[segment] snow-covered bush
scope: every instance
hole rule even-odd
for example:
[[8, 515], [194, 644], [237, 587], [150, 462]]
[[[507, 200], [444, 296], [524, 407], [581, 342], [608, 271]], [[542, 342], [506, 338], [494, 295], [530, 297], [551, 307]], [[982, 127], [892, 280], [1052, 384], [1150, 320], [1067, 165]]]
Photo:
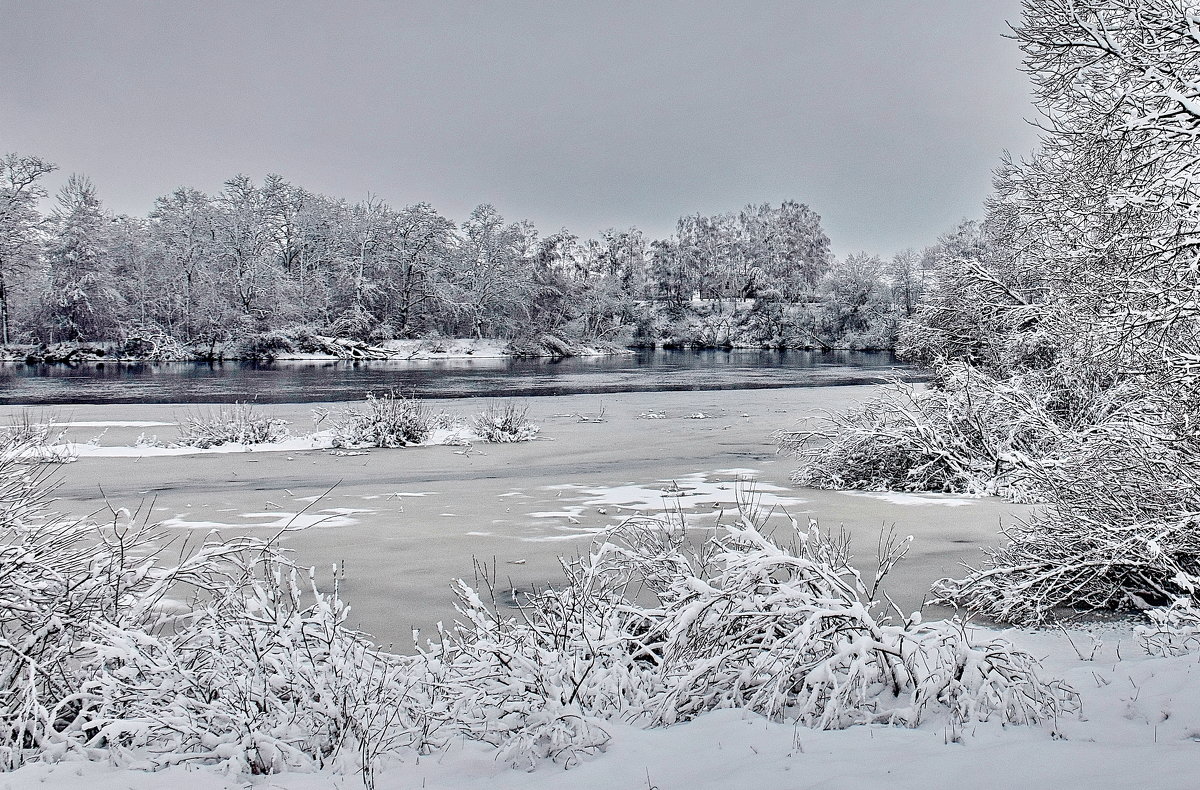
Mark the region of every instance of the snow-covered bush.
[[1037, 498], [1028, 478], [1029, 464], [1048, 456], [1059, 433], [1023, 388], [1003, 384], [965, 365], [947, 366], [945, 379], [932, 388], [896, 381], [849, 412], [830, 415], [801, 430], [783, 431], [776, 435], [782, 450], [796, 454], [802, 463], [793, 475], [795, 483], [822, 488], [943, 492], [977, 495], [1000, 494], [1019, 499]]
[[278, 356], [295, 351], [297, 345], [290, 332], [277, 330], [249, 334], [241, 338], [235, 343], [233, 353], [239, 359], [261, 360], [270, 361], [275, 360]]
[[76, 460], [76, 455], [64, 444], [65, 430], [55, 426], [53, 415], [38, 415], [28, 410], [23, 410], [10, 417], [8, 424], [0, 427], [0, 445], [10, 448], [21, 448], [20, 461], [33, 464], [56, 463], [66, 463]]
[[1008, 543], [987, 551], [986, 563], [962, 579], [940, 581], [936, 590], [942, 598], [1006, 622], [1039, 623], [1061, 607], [1120, 609], [1167, 604], [1188, 592], [1175, 583], [1179, 573], [1200, 571], [1200, 490], [1191, 472], [1197, 461], [1197, 444], [1174, 392], [1148, 389], [1131, 380], [1103, 387], [1066, 367], [997, 378], [967, 365], [942, 363], [943, 379], [927, 389], [897, 384], [847, 414], [830, 417], [823, 429], [782, 434], [783, 446], [797, 451], [803, 464], [793, 478], [803, 484], [831, 487], [996, 494], [1044, 505], [1034, 515], [1003, 530]]
[[964, 722], [987, 720], [1034, 724], [1074, 708], [1074, 693], [1059, 683], [1041, 679], [1036, 660], [998, 639], [978, 644], [959, 622], [921, 623], [919, 616], [890, 620], [874, 600], [879, 580], [904, 552], [906, 543], [885, 552], [871, 590], [848, 564], [848, 545], [813, 526], [784, 548], [762, 532], [747, 514], [720, 535], [696, 546], [680, 522], [636, 517], [617, 528], [585, 558], [566, 564], [567, 584], [532, 596], [517, 617], [502, 617], [471, 588], [460, 588], [462, 622], [424, 653], [439, 688], [448, 689], [456, 719], [475, 737], [499, 745], [515, 763], [552, 755], [573, 761], [581, 750], [603, 748], [602, 721], [613, 718], [649, 725], [668, 725], [717, 708], [748, 708], [775, 719], [789, 719], [820, 728], [840, 728], [866, 722], [916, 726], [931, 716], [943, 716], [956, 733]]
[[1140, 420], [1153, 419], [1157, 405], [1149, 403], [1135, 382], [1114, 383], [1094, 371], [1064, 361], [1055, 366], [1004, 376], [967, 363], [942, 360], [936, 366], [937, 377], [927, 385], [893, 382], [847, 412], [828, 415], [802, 430], [781, 431], [776, 435], [782, 450], [796, 454], [802, 463], [792, 477], [796, 483], [822, 488], [943, 492], [1003, 496], [1016, 501], [1045, 501], [1062, 480], [1051, 480], [1054, 471], [1092, 452], [1098, 435], [1126, 432]]
[[1195, 652], [1200, 648], [1200, 611], [1189, 598], [1179, 598], [1169, 606], [1151, 608], [1146, 614], [1151, 623], [1138, 627], [1138, 635], [1146, 651], [1152, 655], [1172, 656]]
[[190, 355], [185, 346], [160, 326], [154, 324], [140, 325], [125, 328], [124, 338], [117, 352], [118, 356], [125, 358], [154, 361], [171, 361], [188, 359]]
[[1195, 590], [1181, 582], [1200, 571], [1200, 488], [1193, 474], [1198, 458], [1196, 441], [1186, 424], [1173, 424], [1176, 396], [1167, 392], [1144, 391], [1141, 397], [1113, 406], [1103, 421], [1071, 434], [1054, 457], [1030, 467], [1030, 480], [1045, 504], [1033, 516], [1006, 529], [1007, 544], [988, 551], [986, 563], [960, 580], [940, 581], [937, 591], [944, 597], [998, 619], [1023, 623], [1041, 622], [1057, 608], [1134, 609], [1167, 605], [1181, 597], [1195, 599]]
[[207, 410], [188, 414], [179, 424], [180, 435], [177, 444], [203, 449], [232, 443], [249, 445], [282, 441], [289, 436], [288, 422], [263, 413], [256, 405], [246, 402], [238, 402], [231, 405], [218, 406]]
[[942, 594], [995, 617], [1022, 622], [1043, 621], [1055, 607], [1120, 608], [1173, 605], [1180, 597], [1198, 603], [1197, 595], [1178, 581], [1200, 570], [1200, 386], [1199, 244], [1200, 240], [1200, 118], [1194, 74], [1200, 63], [1194, 16], [1184, 4], [1110, 0], [1029, 0], [1016, 33], [1046, 126], [1039, 152], [1024, 160], [1002, 162], [984, 224], [946, 240], [931, 297], [902, 332], [900, 349], [934, 367], [935, 381], [929, 392], [873, 403], [840, 423], [847, 431], [821, 448], [804, 443], [812, 434], [790, 437], [806, 454], [800, 480], [837, 486], [940, 487], [1038, 500], [1046, 505], [1030, 521], [1009, 529], [1010, 543], [989, 553], [986, 564], [961, 580], [943, 582]]
[[212, 539], [182, 554], [161, 551], [164, 536], [120, 510], [107, 525], [67, 519], [46, 512], [39, 469], [16, 461], [25, 449], [20, 443], [0, 442], [0, 646], [0, 765], [12, 768], [32, 759], [107, 758], [150, 768], [192, 762], [226, 765], [233, 770], [260, 773], [334, 765], [369, 775], [374, 760], [383, 752], [426, 746], [428, 703], [413, 703], [406, 660], [381, 653], [360, 635], [344, 627], [345, 608], [336, 592], [322, 593], [311, 580], [303, 586], [296, 568], [271, 544], [254, 538]]
[[234, 772], [259, 774], [330, 766], [369, 773], [376, 756], [403, 748], [423, 749], [427, 730], [425, 701], [406, 682], [408, 660], [383, 653], [343, 624], [347, 609], [336, 593], [322, 593], [311, 578], [302, 586], [298, 570], [276, 555], [248, 564], [241, 555], [228, 570], [238, 574], [171, 619], [168, 629], [130, 629], [126, 624], [102, 622], [95, 626], [83, 670], [90, 675], [87, 691], [97, 702], [87, 729], [87, 744], [101, 744], [137, 763], [157, 767], [189, 761], [229, 766]]
[[540, 428], [528, 420], [528, 407], [518, 405], [510, 401], [499, 404], [491, 404], [472, 420], [472, 428], [479, 437], [489, 442], [502, 443], [510, 443], [534, 440]]
[[458, 419], [444, 412], [433, 412], [421, 401], [414, 397], [408, 397], [392, 392], [378, 394], [367, 394], [365, 410], [345, 409], [333, 418], [333, 446], [341, 448], [379, 447], [390, 448], [421, 444], [426, 441], [434, 429], [455, 427]]

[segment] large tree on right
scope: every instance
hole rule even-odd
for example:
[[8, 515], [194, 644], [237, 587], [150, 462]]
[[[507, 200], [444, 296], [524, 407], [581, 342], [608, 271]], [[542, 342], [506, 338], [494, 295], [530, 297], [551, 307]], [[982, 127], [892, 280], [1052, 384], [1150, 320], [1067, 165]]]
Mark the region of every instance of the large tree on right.
[[1003, 161], [983, 223], [942, 240], [934, 293], [902, 330], [901, 349], [934, 367], [936, 381], [928, 390], [900, 388], [835, 421], [832, 431], [792, 433], [784, 438], [805, 460], [797, 479], [821, 485], [999, 493], [1047, 504], [1037, 517], [1008, 531], [1009, 541], [963, 579], [940, 583], [944, 596], [1004, 620], [1041, 621], [1058, 607], [1110, 608], [1163, 604], [1188, 596], [1200, 569], [1200, 6], [1180, 0], [1027, 0], [1015, 34], [1024, 54], [1044, 132], [1039, 150], [1028, 159]]

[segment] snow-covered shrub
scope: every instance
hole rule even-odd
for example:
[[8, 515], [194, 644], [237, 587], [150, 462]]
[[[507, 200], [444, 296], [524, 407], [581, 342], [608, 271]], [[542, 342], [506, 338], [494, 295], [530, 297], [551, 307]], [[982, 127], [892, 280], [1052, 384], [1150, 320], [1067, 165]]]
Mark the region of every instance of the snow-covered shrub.
[[[516, 763], [556, 755], [568, 761], [604, 744], [602, 721], [613, 718], [649, 725], [668, 725], [716, 708], [748, 708], [775, 719], [790, 719], [815, 727], [840, 728], [866, 722], [916, 726], [932, 715], [944, 715], [956, 732], [964, 722], [984, 720], [1029, 723], [1050, 719], [1075, 706], [1074, 692], [1057, 682], [1041, 679], [1036, 660], [998, 639], [977, 643], [963, 623], [921, 623], [919, 617], [889, 619], [848, 560], [847, 544], [813, 527], [785, 548], [763, 534], [747, 514], [742, 519], [711, 540], [695, 546], [678, 521], [635, 517], [617, 528], [585, 558], [566, 564], [567, 584], [535, 594], [521, 608], [520, 617], [502, 617], [471, 588], [460, 588], [462, 622], [424, 653], [438, 688], [447, 690], [456, 722], [471, 736], [496, 744]], [[880, 578], [903, 553], [902, 546], [881, 558]]]
[[[956, 722], [987, 719], [1031, 723], [1056, 714], [1064, 700], [1060, 689], [1037, 678], [1036, 661], [1000, 642], [973, 644], [961, 624], [937, 622], [922, 625], [917, 618], [891, 622], [848, 562], [848, 545], [813, 527], [785, 549], [764, 534], [746, 517], [707, 545], [698, 564], [675, 552], [664, 575], [661, 566], [647, 568], [643, 549], [630, 553], [618, 549], [616, 567], [633, 571], [654, 590], [662, 616], [639, 640], [657, 646], [664, 690], [655, 707], [656, 718], [665, 723], [720, 707], [747, 707], [774, 718], [793, 717], [808, 725], [831, 729], [869, 721], [917, 726], [932, 709], [947, 709]], [[879, 575], [884, 575], [900, 554], [883, 556]]]
[[283, 441], [289, 436], [288, 422], [261, 412], [253, 403], [239, 402], [231, 405], [218, 406], [205, 411], [188, 414], [179, 424], [180, 435], [177, 444], [203, 449], [232, 443], [249, 445]]
[[333, 447], [345, 448], [375, 447], [390, 448], [420, 444], [426, 441], [435, 429], [456, 427], [456, 418], [444, 412], [433, 412], [421, 401], [414, 397], [408, 397], [392, 392], [378, 394], [367, 394], [365, 410], [345, 409], [333, 419]]
[[0, 445], [11, 448], [21, 447], [20, 462], [37, 464], [52, 463], [67, 463], [75, 460], [76, 456], [64, 443], [65, 431], [55, 426], [52, 415], [37, 415], [26, 409], [10, 417], [8, 424], [0, 427]]
[[797, 451], [803, 463], [794, 480], [823, 487], [945, 491], [999, 495], [1043, 505], [1030, 519], [1006, 527], [1007, 544], [988, 550], [985, 563], [961, 579], [940, 581], [936, 591], [944, 599], [1006, 622], [1041, 623], [1057, 608], [1120, 609], [1167, 604], [1186, 592], [1175, 581], [1179, 573], [1200, 571], [1200, 488], [1193, 473], [1200, 455], [1186, 394], [1134, 378], [1115, 376], [1101, 365], [1072, 363], [1066, 357], [1052, 367], [996, 376], [964, 363], [939, 362], [940, 379], [925, 389], [897, 384], [847, 414], [828, 418], [826, 429], [783, 434], [783, 446]]
[[382, 753], [429, 745], [428, 698], [415, 695], [408, 668], [414, 661], [382, 654], [360, 635], [344, 627], [345, 608], [336, 592], [323, 594], [311, 580], [302, 586], [297, 571], [272, 544], [253, 538], [212, 539], [182, 554], [160, 551], [162, 535], [121, 510], [106, 525], [65, 519], [46, 512], [39, 470], [16, 462], [24, 449], [20, 443], [0, 442], [0, 646], [0, 765], [11, 768], [32, 759], [105, 758], [153, 768], [189, 762], [227, 765], [232, 770], [260, 773], [331, 765], [369, 775], [373, 761]]
[[235, 345], [233, 353], [238, 359], [262, 360], [271, 361], [283, 354], [287, 354], [296, 350], [296, 343], [289, 332], [276, 330], [249, 334], [239, 339]]
[[540, 428], [528, 420], [528, 407], [518, 405], [510, 401], [499, 404], [491, 404], [472, 420], [472, 428], [479, 437], [489, 442], [502, 443], [510, 443], [534, 440]]
[[1143, 646], [1150, 655], [1173, 656], [1194, 652], [1200, 649], [1200, 610], [1190, 598], [1178, 598], [1170, 606], [1152, 608], [1146, 612], [1150, 624], [1138, 627], [1138, 634]]
[[798, 451], [803, 464], [794, 477], [800, 483], [824, 487], [946, 491], [999, 495], [1043, 505], [1031, 518], [1005, 528], [1006, 544], [987, 551], [986, 562], [961, 579], [940, 581], [936, 590], [942, 598], [1006, 622], [1041, 623], [1057, 608], [1125, 609], [1167, 605], [1179, 597], [1196, 597], [1178, 584], [1179, 574], [1200, 572], [1200, 485], [1195, 476], [1200, 454], [1190, 409], [1183, 393], [1133, 380], [1105, 382], [1100, 374], [1074, 371], [1071, 366], [998, 378], [964, 365], [941, 364], [945, 379], [925, 390], [897, 384], [850, 413], [829, 418], [826, 429], [784, 434], [783, 446]]
[[540, 357], [563, 358], [576, 356], [581, 350], [580, 344], [559, 334], [543, 333], [526, 334], [513, 338], [507, 343], [506, 348], [509, 354], [516, 358], [536, 358]]
[[942, 380], [932, 387], [895, 382], [846, 413], [828, 415], [811, 428], [781, 432], [777, 436], [782, 450], [797, 454], [802, 464], [792, 477], [798, 484], [824, 488], [945, 492], [978, 495], [997, 494], [1020, 500], [1037, 500], [1040, 495], [1030, 480], [1031, 468], [1055, 453], [1063, 432], [1053, 416], [1039, 405], [1037, 394], [1014, 382], [999, 381], [966, 365], [945, 365]]
[[586, 679], [592, 665], [598, 683], [622, 672], [595, 666], [603, 659], [574, 651], [577, 629], [567, 628], [558, 635], [547, 630], [550, 624], [540, 619], [533, 621], [499, 616], [495, 600], [485, 604], [476, 591], [460, 582], [457, 589], [463, 620], [441, 634], [422, 653], [425, 686], [436, 692], [432, 703], [451, 732], [498, 747], [498, 755], [515, 766], [531, 767], [547, 758], [568, 766], [604, 748], [609, 738], [602, 721], [621, 708], [619, 704], [592, 710], [580, 695], [581, 679]]
[[1176, 393], [1146, 388], [1131, 380], [1107, 386], [1063, 367], [998, 379], [966, 366], [943, 363], [944, 380], [925, 390], [898, 384], [849, 413], [829, 418], [826, 429], [783, 434], [783, 446], [797, 451], [803, 464], [794, 477], [800, 483], [823, 487], [945, 491], [1000, 495], [1044, 505], [1034, 515], [1003, 530], [1008, 542], [987, 552], [986, 563], [959, 580], [941, 580], [936, 591], [944, 598], [1005, 622], [1042, 622], [1055, 608], [1116, 609], [1168, 604], [1178, 596], [1192, 594], [1175, 583], [1179, 573], [1200, 571], [1200, 489], [1189, 470], [1196, 468], [1197, 444]]
[[373, 760], [381, 753], [424, 746], [426, 707], [405, 681], [408, 660], [382, 653], [343, 624], [346, 608], [336, 593], [322, 593], [311, 579], [302, 586], [297, 569], [275, 555], [254, 563], [235, 563], [229, 570], [242, 574], [207, 594], [186, 613], [172, 618], [170, 629], [133, 630], [122, 624], [104, 622], [96, 626], [84, 670], [90, 674], [88, 693], [98, 701], [88, 728], [89, 743], [102, 743], [154, 768], [186, 761], [228, 765], [234, 772], [259, 774], [330, 766], [370, 771]]
[[188, 359], [190, 355], [185, 347], [160, 326], [151, 324], [147, 325], [138, 325], [125, 329], [124, 339], [117, 351], [117, 355], [123, 358], [156, 361], [171, 361]]
[[1071, 443], [1064, 442], [1056, 456], [1030, 468], [1033, 483], [1045, 503], [1030, 519], [1005, 529], [1008, 544], [989, 550], [986, 563], [960, 580], [943, 580], [937, 587], [942, 596], [996, 618], [1019, 623], [1041, 622], [1056, 608], [1133, 609], [1168, 605], [1180, 597], [1196, 600], [1195, 590], [1183, 582], [1200, 571], [1200, 486], [1193, 475], [1200, 457], [1192, 429], [1175, 410], [1178, 399], [1173, 393], [1148, 391], [1110, 410], [1103, 420], [1071, 435]]

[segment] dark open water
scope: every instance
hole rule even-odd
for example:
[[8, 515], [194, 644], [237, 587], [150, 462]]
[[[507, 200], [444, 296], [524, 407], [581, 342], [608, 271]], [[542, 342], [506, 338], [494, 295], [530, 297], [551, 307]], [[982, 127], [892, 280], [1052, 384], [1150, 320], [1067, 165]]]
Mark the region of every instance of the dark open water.
[[546, 360], [483, 359], [367, 362], [331, 361], [282, 361], [271, 363], [110, 363], [77, 366], [0, 364], [0, 404], [135, 403], [200, 403], [251, 400], [268, 403], [360, 400], [366, 392], [393, 389], [429, 398], [496, 397], [648, 391], [804, 387], [876, 383], [894, 374], [911, 380], [920, 377], [915, 369], [898, 364], [890, 353], [859, 352], [653, 351], [624, 355]]

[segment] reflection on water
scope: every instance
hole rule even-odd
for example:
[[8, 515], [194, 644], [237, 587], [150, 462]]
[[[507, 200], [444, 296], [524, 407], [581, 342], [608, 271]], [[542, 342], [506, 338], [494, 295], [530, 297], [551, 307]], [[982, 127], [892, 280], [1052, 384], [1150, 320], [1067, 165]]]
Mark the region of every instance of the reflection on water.
[[271, 363], [108, 363], [77, 366], [0, 364], [0, 404], [104, 403], [206, 403], [256, 399], [261, 402], [316, 402], [360, 399], [367, 392], [392, 388], [422, 397], [524, 396], [642, 391], [801, 387], [875, 383], [895, 372], [912, 379], [916, 371], [898, 364], [890, 353], [844, 352], [672, 351], [653, 350], [621, 355], [554, 360], [474, 359], [394, 361], [282, 361]]

